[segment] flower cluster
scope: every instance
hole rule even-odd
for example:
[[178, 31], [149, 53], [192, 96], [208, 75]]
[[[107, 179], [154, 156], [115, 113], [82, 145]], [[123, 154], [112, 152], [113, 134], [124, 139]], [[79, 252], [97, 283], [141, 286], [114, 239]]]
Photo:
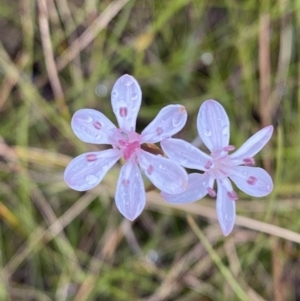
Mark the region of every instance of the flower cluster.
[[[250, 138], [236, 151], [229, 155], [235, 148], [229, 144], [229, 119], [223, 107], [217, 102], [213, 100], [207, 100], [200, 106], [197, 122], [197, 128], [200, 137], [212, 154], [208, 155], [184, 140], [171, 138], [175, 134], [183, 128], [187, 119], [187, 113], [183, 105], [169, 105], [163, 108], [149, 125], [139, 134], [135, 132], [136, 119], [141, 103], [141, 90], [137, 81], [131, 75], [124, 75], [117, 80], [112, 90], [111, 99], [112, 106], [120, 128], [118, 128], [100, 112], [90, 109], [83, 109], [76, 112], [71, 121], [72, 128], [77, 137], [85, 142], [97, 144], [109, 144], [112, 148], [96, 152], [89, 152], [81, 155], [72, 160], [65, 170], [64, 179], [71, 188], [80, 191], [92, 189], [101, 182], [108, 170], [122, 157], [126, 163], [122, 166], [116, 188], [115, 199], [116, 205], [120, 212], [129, 220], [133, 220], [139, 216], [145, 206], [146, 200], [145, 190], [140, 169], [153, 184], [161, 191], [161, 195], [167, 202], [178, 204], [193, 202], [202, 198], [207, 194], [213, 197], [217, 196], [217, 215], [223, 234], [228, 235], [233, 229], [235, 218], [235, 201], [238, 197], [231, 184], [230, 179], [234, 182], [237, 187], [252, 196], [261, 197], [270, 193], [273, 188], [272, 179], [265, 170], [253, 166], [255, 162], [253, 156], [261, 150], [271, 137], [273, 130], [272, 126], [265, 127]], [[159, 143], [168, 158], [146, 151], [143, 145]], [[183, 167], [199, 170], [204, 173], [192, 173], [188, 175]], [[219, 190], [214, 189], [215, 180]]]
[[126, 162], [121, 169], [117, 185], [115, 196], [116, 205], [120, 212], [129, 220], [134, 220], [144, 209], [146, 201], [145, 190], [140, 169], [159, 190], [175, 194], [183, 192], [188, 187], [188, 176], [184, 168], [174, 161], [159, 155], [155, 155], [142, 149], [142, 144], [156, 143], [179, 132], [185, 125], [187, 118], [187, 113], [183, 105], [169, 105], [163, 108], [152, 122], [139, 134], [135, 131], [137, 115], [141, 104], [141, 90], [137, 81], [131, 75], [122, 75], [113, 86], [111, 101], [113, 109], [119, 125], [119, 129], [105, 116], [100, 112], [90, 109], [81, 109], [74, 114], [71, 123], [72, 128], [76, 136], [84, 142], [98, 144], [109, 144], [112, 148], [96, 152], [85, 153], [72, 160], [67, 167], [64, 174], [65, 181], [74, 190], [83, 191], [91, 189], [98, 185], [111, 167], [122, 157]]
[[[197, 127], [199, 135], [203, 142], [211, 152], [210, 156], [185, 141], [180, 139], [168, 138], [161, 142], [161, 146], [170, 159], [176, 160], [180, 157], [180, 162], [182, 166], [193, 169], [204, 171], [204, 174], [192, 173], [189, 176], [189, 186], [185, 191], [177, 195], [173, 195], [166, 192], [161, 193], [162, 197], [167, 201], [175, 204], [192, 202], [204, 197], [207, 193], [212, 197], [217, 197], [216, 207], [218, 219], [223, 233], [226, 236], [232, 231], [235, 220], [235, 202], [238, 198], [237, 194], [234, 190], [229, 179], [231, 179], [239, 189], [252, 196], [261, 197], [268, 195], [273, 189], [273, 183], [271, 178], [267, 172], [263, 169], [258, 167], [253, 167], [255, 162], [253, 156], [259, 152], [270, 139], [273, 131], [273, 126], [268, 126], [260, 130], [245, 142], [238, 150], [231, 154], [229, 152], [235, 150], [234, 146], [229, 144], [229, 119], [223, 107], [217, 102], [213, 100], [207, 100], [200, 107], [197, 120]], [[214, 182], [217, 181], [217, 193], [214, 189]]]

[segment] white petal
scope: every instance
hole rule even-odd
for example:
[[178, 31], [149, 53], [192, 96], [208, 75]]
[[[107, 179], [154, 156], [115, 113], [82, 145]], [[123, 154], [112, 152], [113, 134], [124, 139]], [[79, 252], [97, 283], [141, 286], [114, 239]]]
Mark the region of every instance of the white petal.
[[80, 191], [85, 191], [93, 188], [99, 184], [105, 175], [112, 166], [119, 160], [121, 156], [121, 152], [119, 150], [109, 149], [103, 151], [97, 152], [93, 152], [85, 153], [73, 159], [69, 164], [66, 169], [64, 173], [64, 179], [68, 186], [75, 190]]
[[113, 134], [116, 127], [105, 115], [98, 111], [91, 109], [82, 109], [75, 112], [72, 118], [71, 126], [76, 136], [81, 140], [88, 143], [101, 144], [111, 144]]
[[165, 139], [160, 143], [163, 150], [170, 159], [174, 161], [187, 168], [197, 169], [199, 170], [206, 171], [209, 162], [212, 162], [212, 158], [191, 144], [181, 139], [169, 138], [170, 139]]
[[161, 191], [161, 195], [167, 202], [175, 204], [181, 204], [190, 203], [198, 200], [204, 197], [208, 192], [206, 188], [207, 186], [208, 188], [209, 177], [205, 174], [204, 174], [193, 173], [188, 175], [188, 187], [184, 192], [177, 194], [169, 194], [165, 192]]
[[170, 160], [159, 155], [157, 156], [144, 151], [140, 150], [138, 154], [138, 162], [141, 168], [149, 179], [158, 189], [166, 192], [172, 194], [181, 193], [187, 188], [188, 184], [188, 176], [184, 168], [183, 168], [178, 164]]
[[185, 107], [181, 105], [168, 105], [160, 110], [158, 114], [150, 124], [145, 128], [141, 134], [142, 143], [157, 143], [163, 139], [168, 138], [172, 136], [181, 130], [184, 126], [187, 120], [187, 113]]
[[219, 151], [229, 144], [230, 130], [230, 126], [228, 117], [222, 105], [214, 100], [206, 100], [200, 107], [197, 119], [197, 126], [198, 132], [202, 140], [207, 147], [211, 152]]
[[139, 85], [135, 78], [129, 75], [125, 74], [118, 79], [114, 85], [112, 90], [111, 97], [111, 101], [113, 110], [118, 121], [119, 127], [124, 130], [131, 131], [135, 131], [136, 123], [136, 119], [140, 108], [141, 102], [142, 93]]
[[217, 194], [216, 209], [219, 223], [224, 236], [226, 236], [230, 234], [234, 226], [236, 215], [236, 208], [235, 201], [232, 201], [228, 196], [228, 187], [231, 187], [230, 181], [227, 179], [225, 179], [221, 181], [217, 179], [218, 189]]
[[272, 135], [273, 131], [273, 126], [267, 126], [256, 133], [252, 136], [236, 151], [230, 155], [231, 159], [237, 160], [241, 160], [247, 157], [252, 157], [258, 153], [266, 144], [270, 139]]
[[118, 181], [117, 186], [115, 197], [116, 206], [121, 213], [128, 219], [132, 221], [138, 217], [141, 213], [145, 206], [146, 202], [146, 198], [144, 186], [141, 174], [139, 169], [136, 163], [129, 160], [121, 169]]
[[268, 173], [263, 169], [258, 167], [238, 166], [233, 168], [234, 174], [229, 176], [239, 189], [252, 196], [258, 197], [262, 197], [267, 195], [271, 193], [273, 189], [273, 183], [272, 179]]

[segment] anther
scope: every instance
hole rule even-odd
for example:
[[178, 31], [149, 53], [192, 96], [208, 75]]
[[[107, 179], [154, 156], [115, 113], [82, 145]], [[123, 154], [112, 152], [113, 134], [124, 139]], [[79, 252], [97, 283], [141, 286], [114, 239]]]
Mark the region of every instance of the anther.
[[157, 134], [160, 135], [161, 135], [163, 131], [161, 127], [158, 127], [156, 130]]
[[235, 146], [231, 145], [229, 145], [223, 148], [223, 150], [227, 152], [229, 152], [235, 150]]
[[247, 183], [250, 185], [254, 185], [257, 181], [257, 178], [252, 176], [251, 176], [247, 179]]
[[126, 107], [122, 107], [119, 109], [119, 113], [121, 117], [126, 117], [127, 115], [127, 108]]
[[234, 191], [230, 191], [232, 192], [227, 192], [227, 194], [230, 200], [234, 201], [238, 199], [237, 193]]
[[214, 197], [212, 198], [216, 197], [216, 191], [210, 187], [205, 188], [207, 189], [209, 196]]
[[147, 173], [150, 175], [151, 175], [154, 169], [153, 165], [149, 165], [147, 169]]
[[251, 166], [255, 165], [255, 161], [254, 158], [250, 157], [247, 157], [243, 159], [243, 162], [245, 166]]
[[88, 154], [87, 156], [86, 154], [86, 159], [88, 162], [92, 162], [97, 160], [97, 156], [94, 154]]
[[123, 185], [125, 186], [129, 185], [129, 182], [131, 182], [127, 179], [123, 179], [122, 182]]
[[99, 122], [97, 121], [92, 125], [98, 130], [100, 130], [102, 126], [103, 125]]
[[186, 112], [186, 108], [184, 106], [180, 106], [179, 110], [180, 110], [181, 113], [185, 113]]
[[210, 169], [213, 164], [213, 162], [209, 160], [210, 161], [207, 161], [204, 167], [207, 169]]

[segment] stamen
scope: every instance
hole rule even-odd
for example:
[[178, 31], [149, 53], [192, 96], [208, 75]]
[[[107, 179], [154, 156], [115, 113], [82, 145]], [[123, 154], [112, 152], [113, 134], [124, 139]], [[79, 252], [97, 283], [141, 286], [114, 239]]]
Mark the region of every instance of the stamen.
[[154, 169], [153, 165], [149, 165], [147, 169], [147, 173], [150, 175], [151, 175]]
[[86, 160], [89, 162], [93, 162], [97, 160], [97, 156], [94, 154], [90, 154], [86, 155]]
[[129, 179], [123, 179], [122, 184], [125, 186], [129, 185], [130, 182]]
[[209, 196], [214, 197], [212, 198], [216, 197], [216, 191], [210, 187], [205, 188], [207, 189]]
[[227, 192], [227, 194], [230, 200], [234, 201], [238, 199], [237, 193], [234, 191], [230, 191], [232, 192]]
[[182, 105], [179, 109], [181, 113], [185, 113], [186, 112], [186, 108], [183, 106]]
[[235, 150], [235, 146], [231, 145], [229, 145], [225, 147], [224, 146], [223, 150], [229, 152]]
[[162, 134], [163, 130], [161, 127], [158, 127], [156, 130], [157, 134], [160, 135]]
[[252, 176], [251, 176], [247, 179], [247, 183], [250, 185], [254, 185], [257, 181], [257, 178]]
[[205, 166], [203, 166], [207, 169], [210, 169], [213, 164], [214, 163], [210, 160], [208, 161], [207, 161]]
[[93, 126], [98, 130], [100, 130], [102, 128], [102, 124], [100, 122], [96, 121], [97, 122], [94, 122]]
[[127, 115], [127, 108], [126, 107], [122, 107], [119, 109], [119, 113], [121, 117], [126, 117]]
[[244, 165], [247, 166], [251, 166], [255, 165], [255, 161], [254, 158], [250, 157], [247, 157], [243, 159]]

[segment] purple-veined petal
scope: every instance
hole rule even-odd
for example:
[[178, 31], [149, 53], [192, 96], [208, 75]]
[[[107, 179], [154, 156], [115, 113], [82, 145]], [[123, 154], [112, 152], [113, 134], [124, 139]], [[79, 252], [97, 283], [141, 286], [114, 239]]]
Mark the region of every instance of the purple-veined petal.
[[176, 162], [185, 167], [190, 168], [206, 171], [211, 164], [212, 158], [191, 144], [181, 139], [169, 138], [170, 139], [165, 139], [160, 143], [163, 150], [170, 159]]
[[161, 109], [157, 116], [154, 119], [143, 131], [141, 134], [142, 143], [156, 143], [166, 138], [168, 138], [180, 131], [184, 126], [187, 120], [187, 113], [185, 107], [181, 105], [168, 105]]
[[118, 79], [114, 85], [112, 90], [111, 97], [111, 101], [113, 110], [118, 121], [119, 127], [124, 130], [131, 131], [135, 131], [136, 123], [136, 119], [140, 108], [141, 102], [142, 93], [139, 85], [135, 78], [127, 74], [125, 74]]
[[273, 188], [273, 182], [270, 176], [264, 169], [257, 167], [239, 166], [233, 167], [234, 173], [230, 177], [231, 179], [236, 185], [239, 189], [252, 196], [258, 197], [262, 197], [267, 195], [272, 192]]
[[75, 112], [72, 118], [71, 126], [76, 136], [81, 140], [88, 143], [101, 144], [111, 144], [113, 132], [116, 127], [105, 115], [98, 111], [91, 109], [82, 109]]
[[214, 100], [206, 100], [200, 107], [197, 119], [197, 127], [199, 135], [202, 140], [207, 147], [212, 153], [215, 151], [220, 151], [229, 144], [230, 130], [230, 126], [228, 117], [222, 105]]
[[123, 216], [132, 221], [138, 217], [144, 208], [146, 203], [146, 198], [144, 186], [141, 174], [137, 164], [131, 160], [122, 166], [118, 180], [115, 198], [116, 205], [118, 209], [123, 215]]
[[181, 204], [190, 203], [198, 200], [202, 198], [208, 193], [207, 188], [209, 180], [209, 176], [206, 174], [193, 173], [188, 175], [188, 187], [184, 192], [177, 194], [170, 194], [162, 191], [161, 194], [162, 198], [163, 198], [168, 202], [174, 204]]
[[97, 152], [90, 152], [80, 155], [72, 160], [67, 167], [64, 173], [64, 179], [68, 186], [75, 190], [80, 191], [85, 191], [93, 188], [99, 184], [105, 175], [112, 166], [119, 160], [121, 156], [121, 151], [113, 149], [110, 149]]
[[250, 158], [257, 154], [266, 144], [270, 139], [272, 135], [273, 131], [273, 126], [271, 125], [264, 128], [257, 132], [252, 136], [236, 151], [230, 155], [231, 159], [237, 160], [241, 160], [245, 158]]
[[159, 155], [154, 155], [150, 153], [140, 150], [138, 153], [138, 162], [141, 168], [145, 174], [149, 179], [158, 189], [166, 192], [172, 194], [180, 193], [187, 189], [188, 183], [188, 176], [184, 168], [183, 168], [178, 164], [170, 160]]
[[230, 234], [234, 226], [236, 215], [236, 206], [235, 201], [231, 200], [229, 196], [228, 195], [229, 191], [228, 187], [231, 187], [231, 191], [232, 191], [232, 187], [230, 181], [226, 178], [222, 180], [217, 180], [218, 189], [217, 192], [216, 209], [219, 223], [224, 236], [226, 236]]

